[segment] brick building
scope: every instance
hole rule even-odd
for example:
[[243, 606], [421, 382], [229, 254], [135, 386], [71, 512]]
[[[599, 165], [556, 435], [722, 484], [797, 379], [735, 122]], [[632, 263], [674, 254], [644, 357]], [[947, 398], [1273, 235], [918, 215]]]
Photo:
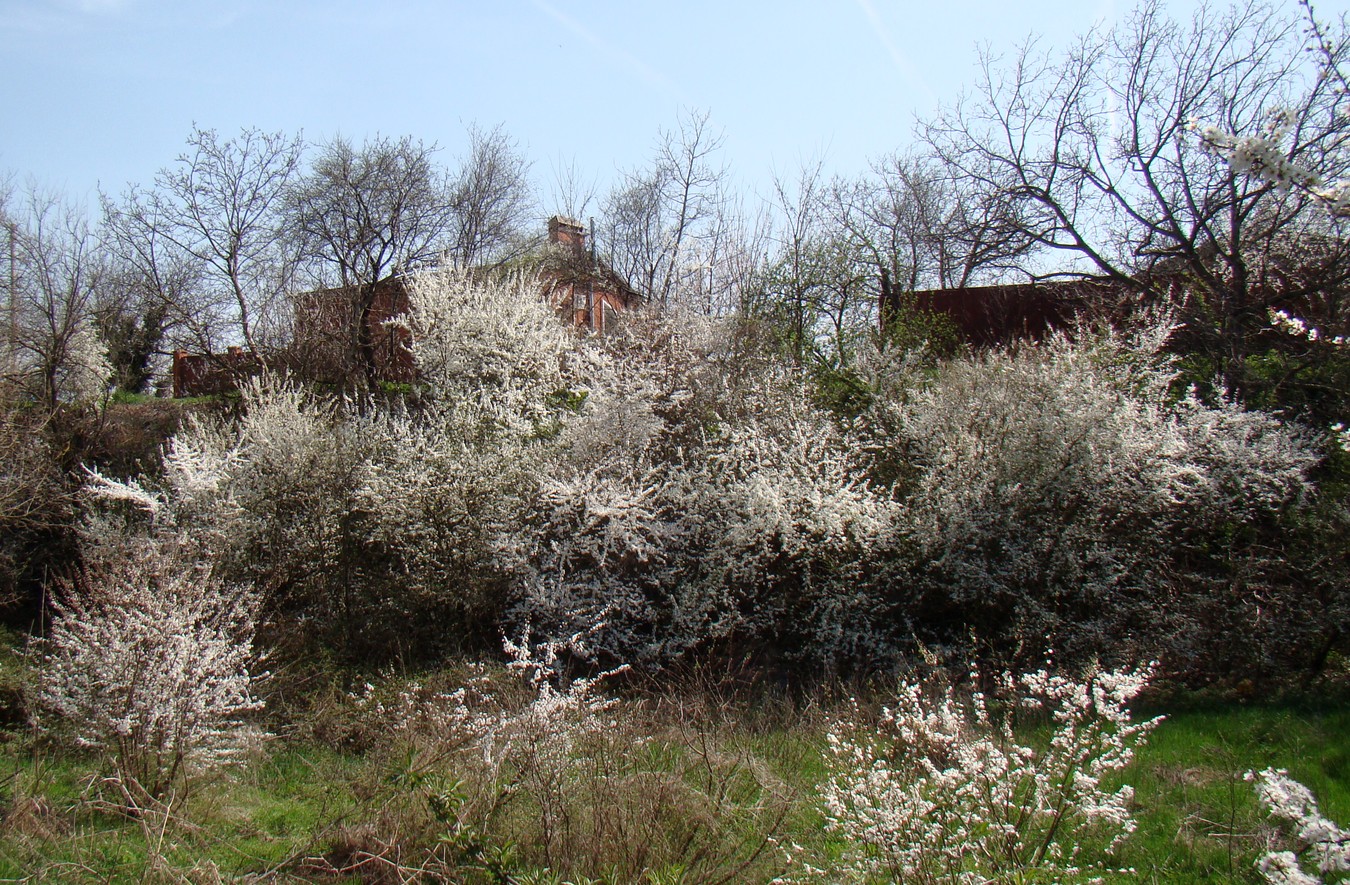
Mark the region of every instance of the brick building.
[[1139, 291], [1125, 283], [1106, 279], [1090, 279], [982, 286], [902, 292], [895, 290], [883, 274], [879, 321], [882, 334], [906, 312], [939, 317], [950, 323], [961, 341], [979, 347], [1001, 346], [1020, 339], [1040, 339], [1051, 333], [1070, 329], [1084, 319], [1122, 320], [1142, 302]]
[[[542, 288], [541, 295], [558, 313], [562, 320], [575, 328], [603, 333], [614, 325], [620, 315], [641, 305], [640, 296], [588, 248], [586, 228], [574, 220], [556, 215], [549, 220], [547, 240], [541, 249], [522, 263], [536, 271]], [[356, 293], [351, 288], [331, 288], [296, 295], [293, 355], [294, 368], [310, 377], [337, 381], [349, 377], [354, 369], [354, 334], [359, 315]], [[416, 374], [406, 329], [390, 326], [387, 321], [407, 313], [410, 305], [405, 278], [391, 277], [377, 284], [373, 306], [369, 313], [370, 335], [374, 348], [376, 376], [379, 381], [406, 382], [414, 380]]]
[[[289, 368], [305, 377], [323, 381], [342, 382], [358, 372], [355, 331], [361, 314], [358, 292], [354, 287], [338, 287], [311, 291], [294, 296], [293, 342], [286, 359]], [[404, 279], [392, 275], [376, 284], [368, 319], [376, 381], [404, 383], [414, 380], [416, 375], [407, 330], [389, 325], [389, 321], [409, 312], [409, 297]]]
[[240, 347], [235, 346], [220, 354], [193, 354], [181, 349], [174, 351], [172, 369], [172, 391], [174, 397], [205, 396], [236, 390], [242, 380], [260, 371], [263, 363], [257, 355]]
[[544, 297], [570, 325], [603, 334], [624, 312], [640, 307], [644, 300], [626, 281], [596, 256], [593, 247], [588, 247], [586, 228], [578, 221], [562, 216], [553, 216], [548, 223], [548, 240], [540, 262], [540, 278], [545, 288]]

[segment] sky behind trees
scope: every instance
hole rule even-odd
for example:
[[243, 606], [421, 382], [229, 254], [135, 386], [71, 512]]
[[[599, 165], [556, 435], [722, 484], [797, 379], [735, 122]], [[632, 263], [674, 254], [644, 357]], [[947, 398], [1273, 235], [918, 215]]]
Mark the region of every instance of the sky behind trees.
[[[1060, 48], [1095, 24], [1109, 24], [1132, 7], [1126, 0], [994, 2], [990, 0], [787, 2], [604, 3], [521, 0], [494, 2], [251, 0], [221, 4], [159, 0], [0, 0], [0, 116], [0, 170], [91, 202], [99, 188], [115, 195], [132, 182], [147, 183], [179, 154], [194, 124], [232, 135], [243, 126], [302, 133], [309, 140], [408, 134], [441, 145], [447, 162], [467, 150], [467, 124], [503, 125], [534, 165], [533, 176], [545, 206], [555, 168], [572, 164], [603, 193], [618, 173], [648, 160], [659, 129], [676, 127], [680, 108], [704, 110], [726, 137], [722, 158], [745, 191], [768, 194], [773, 173], [788, 174], [804, 160], [824, 157], [826, 169], [852, 175], [872, 158], [908, 144], [913, 121], [973, 82], [978, 45], [1008, 54], [1032, 32], [1040, 35], [1047, 49]], [[1330, 18], [1344, 13], [1348, 0], [1322, 1], [1318, 14]], [[1188, 18], [1197, 0], [1172, 0], [1173, 15]]]

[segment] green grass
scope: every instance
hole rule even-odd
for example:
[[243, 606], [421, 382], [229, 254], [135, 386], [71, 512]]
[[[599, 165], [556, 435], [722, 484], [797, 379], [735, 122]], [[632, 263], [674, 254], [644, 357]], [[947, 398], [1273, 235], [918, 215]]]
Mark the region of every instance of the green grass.
[[[151, 815], [139, 819], [116, 812], [114, 795], [99, 786], [100, 760], [35, 749], [28, 734], [12, 734], [0, 747], [0, 880], [64, 882], [181, 882], [234, 881], [345, 881], [339, 877], [321, 877], [304, 859], [337, 854], [343, 845], [399, 835], [411, 850], [445, 853], [452, 842], [465, 860], [462, 882], [491, 882], [490, 855], [504, 858], [527, 881], [531, 868], [545, 881], [530, 843], [507, 844], [530, 829], [518, 825], [536, 809], [523, 798], [510, 800], [496, 830], [485, 828], [484, 854], [469, 856], [467, 842], [427, 811], [428, 791], [395, 776], [414, 761], [405, 748], [389, 746], [361, 753], [341, 752], [308, 739], [276, 740], [252, 762], [195, 790], [169, 820]], [[1121, 880], [1166, 883], [1258, 883], [1253, 861], [1276, 834], [1242, 774], [1269, 766], [1285, 768], [1314, 791], [1329, 817], [1350, 823], [1350, 705], [1328, 699], [1266, 704], [1176, 702], [1121, 780], [1134, 786], [1138, 831], [1119, 851], [1115, 862], [1137, 871]], [[842, 847], [822, 832], [822, 816], [810, 800], [828, 770], [822, 755], [825, 715], [786, 716], [776, 723], [754, 714], [724, 716], [701, 736], [699, 720], [663, 723], [660, 705], [648, 705], [635, 728], [652, 732], [622, 767], [607, 766], [610, 778], [668, 771], [698, 790], [713, 784], [727, 793], [730, 809], [745, 808], [760, 787], [731, 760], [754, 760], [793, 796], [793, 810], [777, 824], [783, 844], [796, 843], [817, 865]], [[709, 845], [735, 850], [759, 838], [765, 821], [748, 815], [732, 820]], [[429, 769], [452, 781], [457, 775], [453, 756], [436, 760]], [[678, 861], [669, 854], [653, 856], [652, 870], [672, 869]], [[705, 782], [703, 754], [726, 772]], [[593, 794], [632, 802], [632, 795], [589, 786]], [[768, 862], [746, 881], [764, 881], [774, 865]], [[680, 806], [667, 804], [662, 812], [677, 821]]]
[[156, 402], [164, 399], [155, 395], [129, 391], [121, 389], [116, 389], [109, 397], [108, 401], [110, 404], [123, 405], [135, 405]]
[[6, 812], [0, 838], [0, 881], [33, 879], [60, 882], [209, 881], [208, 870], [218, 870], [227, 879], [262, 873], [274, 881], [287, 881], [297, 859], [324, 849], [326, 834], [358, 809], [346, 786], [363, 762], [315, 747], [281, 748], [234, 773], [199, 787], [168, 817], [151, 813], [139, 818], [119, 811], [117, 791], [100, 784], [101, 769], [96, 759], [48, 757], [32, 753], [10, 752], [3, 796]]
[[1288, 769], [1293, 777], [1312, 789], [1323, 811], [1335, 821], [1350, 822], [1350, 708], [1343, 703], [1302, 701], [1276, 705], [1213, 704], [1172, 712], [1123, 778], [1135, 787], [1140, 828], [1121, 853], [1121, 859], [1138, 870], [1143, 881], [1215, 883], [1259, 881], [1252, 864], [1275, 831], [1256, 799], [1253, 786], [1243, 780], [1244, 772], [1272, 767]]

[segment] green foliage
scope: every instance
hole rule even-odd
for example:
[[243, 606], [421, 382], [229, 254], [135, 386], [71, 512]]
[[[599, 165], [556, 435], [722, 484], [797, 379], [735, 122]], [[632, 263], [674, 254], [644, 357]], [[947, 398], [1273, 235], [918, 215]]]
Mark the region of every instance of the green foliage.
[[[1276, 344], [1269, 344], [1246, 356], [1238, 369], [1241, 373], [1244, 402], [1251, 407], [1300, 419], [1312, 427], [1324, 429], [1338, 422], [1350, 421], [1350, 347], [1322, 347], [1313, 352], [1298, 349], [1276, 339]], [[1193, 386], [1211, 402], [1221, 395], [1219, 364], [1200, 351], [1180, 354], [1178, 365], [1180, 369], [1176, 384], [1179, 391]], [[1266, 338], [1274, 338], [1275, 334], [1267, 331]]]
[[898, 349], [902, 352], [920, 350], [936, 358], [945, 359], [955, 357], [962, 349], [961, 333], [950, 317], [934, 311], [920, 309], [912, 303], [912, 298], [902, 294], [899, 309], [888, 313], [880, 338], [882, 347]]
[[552, 409], [563, 410], [579, 415], [585, 405], [589, 396], [589, 391], [582, 389], [561, 388], [545, 396], [545, 404]]

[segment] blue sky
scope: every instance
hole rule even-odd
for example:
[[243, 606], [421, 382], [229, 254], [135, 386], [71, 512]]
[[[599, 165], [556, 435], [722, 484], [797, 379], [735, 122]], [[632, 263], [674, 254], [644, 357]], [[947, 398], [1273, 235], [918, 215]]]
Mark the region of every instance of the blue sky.
[[[228, 134], [246, 126], [302, 133], [315, 142], [339, 132], [356, 140], [375, 134], [415, 136], [440, 145], [449, 163], [464, 149], [466, 124], [503, 125], [531, 160], [538, 187], [546, 196], [553, 166], [573, 162], [603, 190], [618, 171], [645, 163], [660, 128], [675, 127], [681, 107], [706, 111], [725, 138], [723, 158], [743, 190], [766, 192], [773, 172], [790, 173], [804, 159], [824, 156], [828, 170], [850, 174], [909, 141], [915, 115], [927, 113], [974, 80], [977, 44], [1009, 52], [1030, 33], [1040, 34], [1047, 45], [1066, 45], [1075, 34], [1129, 12], [1131, 0], [708, 0], [601, 2], [597, 0], [386, 0], [281, 0], [203, 3], [192, 0], [0, 0], [0, 170], [83, 199], [152, 180], [156, 170], [174, 161], [193, 123]], [[1350, 0], [1321, 0], [1319, 14], [1339, 15]], [[1188, 19], [1197, 0], [1171, 0], [1174, 12]]]

